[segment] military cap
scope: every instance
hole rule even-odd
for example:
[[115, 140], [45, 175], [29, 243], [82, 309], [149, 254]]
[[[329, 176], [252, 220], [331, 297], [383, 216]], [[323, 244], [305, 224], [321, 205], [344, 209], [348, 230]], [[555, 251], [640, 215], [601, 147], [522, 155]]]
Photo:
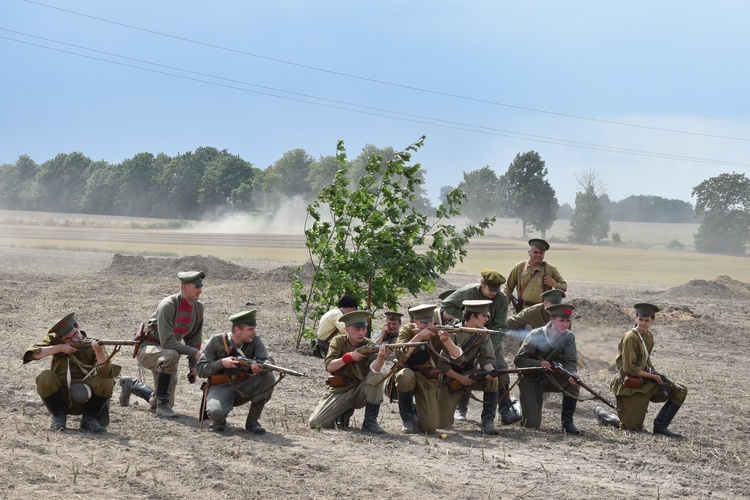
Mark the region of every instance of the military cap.
[[498, 292], [500, 291], [500, 286], [506, 282], [505, 278], [500, 274], [498, 272], [491, 269], [483, 269], [480, 274], [484, 282], [489, 288], [491, 291]]
[[560, 316], [566, 318], [570, 318], [575, 308], [575, 306], [571, 304], [554, 304], [546, 308], [546, 310], [550, 316]]
[[347, 313], [341, 316], [338, 320], [344, 323], [346, 327], [352, 326], [357, 327], [366, 327], [368, 318], [370, 318], [372, 314], [368, 311], [362, 310], [356, 310]]
[[644, 316], [653, 317], [660, 309], [656, 306], [652, 304], [648, 303], [638, 303], [634, 305], [634, 307], [636, 312], [636, 316]]
[[70, 313], [60, 320], [53, 325], [47, 333], [55, 333], [59, 337], [63, 337], [69, 333], [77, 324], [75, 313]]
[[176, 275], [183, 284], [193, 284], [199, 287], [203, 287], [203, 280], [206, 276], [205, 272], [201, 271], [186, 271], [184, 272], [180, 272]]
[[559, 304], [563, 301], [561, 300], [567, 296], [564, 291], [557, 289], [553, 289], [545, 291], [541, 295], [542, 299], [552, 304]]
[[401, 321], [401, 317], [403, 316], [403, 313], [401, 313], [393, 311], [386, 311], [384, 314], [387, 319], [387, 320], [394, 321]]
[[465, 311], [466, 311], [484, 314], [486, 316], [490, 316], [489, 310], [489, 306], [492, 304], [492, 300], [464, 300], [462, 304]]
[[454, 292], [455, 292], [455, 289], [451, 289], [445, 291], [440, 294], [439, 294], [438, 298], [441, 300], [444, 300]]
[[434, 311], [437, 306], [429, 304], [421, 304], [423, 305], [414, 306], [408, 310], [411, 318], [425, 322], [430, 322], [434, 321]]
[[239, 312], [229, 317], [229, 319], [233, 326], [247, 325], [252, 326], [257, 326], [256, 318], [257, 310], [253, 308], [253, 310]]
[[528, 241], [529, 246], [534, 246], [539, 248], [546, 252], [550, 247], [549, 243], [543, 239], [537, 238], [533, 238]]

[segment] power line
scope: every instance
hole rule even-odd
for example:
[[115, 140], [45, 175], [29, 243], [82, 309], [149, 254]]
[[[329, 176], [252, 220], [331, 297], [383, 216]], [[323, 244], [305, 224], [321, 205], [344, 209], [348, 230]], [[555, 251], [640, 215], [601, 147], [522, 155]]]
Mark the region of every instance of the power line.
[[[10, 32], [75, 48], [186, 73], [228, 82], [292, 95], [298, 97], [289, 97], [206, 80], [120, 62], [2, 36], [0, 38], [40, 48], [121, 66], [226, 88], [341, 110], [458, 130], [497, 136], [599, 151], [692, 162], [741, 167], [750, 167], [749, 163], [736, 162], [663, 153], [616, 147], [517, 132], [417, 115], [340, 101], [268, 87], [180, 68], [129, 57], [54, 40], [0, 27], [0, 30]], [[310, 101], [299, 97], [327, 102], [332, 104]]]
[[185, 42], [265, 60], [338, 76], [425, 93], [485, 104], [569, 118], [649, 130], [737, 141], [750, 142], [750, 138], [743, 138], [664, 128], [596, 118], [515, 105], [439, 91], [376, 79], [327, 69], [271, 57], [178, 36], [98, 17], [31, 0], [24, 0], [28, 3], [119, 26]]

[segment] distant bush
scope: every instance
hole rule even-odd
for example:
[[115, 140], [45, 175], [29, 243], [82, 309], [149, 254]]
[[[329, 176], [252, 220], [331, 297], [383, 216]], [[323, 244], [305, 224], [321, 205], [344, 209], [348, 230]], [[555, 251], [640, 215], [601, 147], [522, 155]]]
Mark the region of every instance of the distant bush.
[[617, 232], [613, 232], [612, 235], [612, 242], [615, 244], [621, 244], [622, 242], [620, 234]]
[[667, 249], [672, 250], [684, 250], [685, 246], [685, 245], [678, 240], [676, 239], [672, 239], [666, 246]]

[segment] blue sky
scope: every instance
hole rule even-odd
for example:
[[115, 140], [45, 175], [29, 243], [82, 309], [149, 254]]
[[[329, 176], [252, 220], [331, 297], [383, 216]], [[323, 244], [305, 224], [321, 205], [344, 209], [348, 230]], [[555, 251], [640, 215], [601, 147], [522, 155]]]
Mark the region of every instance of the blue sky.
[[560, 201], [574, 204], [577, 174], [595, 169], [613, 201], [638, 193], [691, 201], [691, 188], [709, 177], [732, 171], [747, 174], [750, 167], [750, 66], [746, 57], [750, 50], [750, 1], [731, 1], [439, 1], [191, 1], [3, 0], [0, 4], [0, 64], [2, 68], [0, 163], [12, 163], [23, 153], [40, 163], [60, 153], [79, 151], [94, 159], [117, 163], [140, 152], [176, 154], [207, 146], [225, 149], [264, 169], [292, 148], [302, 148], [315, 157], [334, 154], [337, 140], [344, 140], [351, 159], [367, 144], [400, 149], [426, 134], [426, 145], [412, 158], [425, 168], [428, 194], [436, 202], [441, 186], [460, 183], [462, 172], [489, 166], [502, 175], [517, 153], [536, 150], [549, 168], [548, 178]]

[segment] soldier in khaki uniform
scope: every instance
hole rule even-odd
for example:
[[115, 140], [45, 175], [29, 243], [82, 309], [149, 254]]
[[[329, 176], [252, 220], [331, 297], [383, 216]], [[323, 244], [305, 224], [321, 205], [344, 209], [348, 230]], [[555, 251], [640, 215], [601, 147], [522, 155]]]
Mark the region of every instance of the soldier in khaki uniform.
[[402, 420], [402, 432], [409, 434], [416, 432], [413, 413], [415, 400], [417, 413], [417, 427], [420, 432], [435, 433], [439, 422], [438, 393], [440, 385], [439, 375], [444, 370], [439, 352], [444, 350], [452, 360], [456, 360], [462, 355], [462, 351], [451, 339], [449, 334], [442, 330], [436, 332], [431, 329], [434, 323], [434, 305], [423, 304], [409, 309], [409, 314], [413, 322], [403, 325], [400, 330], [397, 342], [400, 343], [425, 341], [430, 343], [429, 350], [422, 347], [413, 347], [395, 353], [401, 368], [393, 375], [398, 393], [399, 414]]
[[96, 341], [92, 341], [91, 347], [79, 350], [71, 345], [74, 341], [85, 339], [86, 335], [79, 327], [75, 314], [72, 312], [53, 325], [45, 338], [27, 349], [23, 357], [23, 364], [52, 355], [51, 369], [42, 371], [36, 378], [37, 391], [52, 417], [50, 429], [60, 431], [67, 429], [67, 414], [82, 415], [80, 426], [81, 431], [97, 433], [106, 432], [106, 428], [109, 423], [109, 403], [120, 367], [111, 363], [106, 351]]
[[544, 239], [529, 239], [528, 261], [522, 261], [516, 264], [510, 272], [505, 283], [504, 292], [509, 302], [512, 302], [514, 290], [516, 291], [521, 309], [543, 302], [541, 295], [544, 291], [552, 289], [567, 290], [567, 285], [556, 267], [543, 260], [546, 252], [551, 247]]
[[579, 387], [573, 377], [566, 377], [553, 371], [550, 362], [559, 362], [567, 371], [577, 374], [577, 351], [574, 334], [568, 329], [570, 318], [575, 307], [567, 303], [549, 306], [550, 322], [545, 326], [531, 331], [522, 344], [514, 360], [516, 366], [520, 368], [531, 367], [545, 367], [548, 371], [540, 373], [526, 374], [519, 380], [520, 401], [522, 412], [521, 426], [529, 428], [539, 428], [541, 424], [544, 392], [563, 392], [561, 420], [563, 430], [572, 435], [580, 435], [584, 433], [574, 425], [573, 420], [579, 392]]
[[258, 422], [265, 404], [270, 400], [275, 383], [275, 378], [272, 373], [254, 362], [249, 370], [241, 369], [237, 356], [253, 359], [273, 364], [274, 360], [270, 357], [262, 340], [257, 334], [257, 310], [247, 310], [230, 316], [231, 332], [215, 334], [207, 341], [197, 365], [197, 376], [208, 379], [209, 384], [205, 397], [205, 410], [212, 423], [212, 431], [221, 433], [227, 429], [226, 417], [232, 409], [243, 404], [251, 403], [246, 420], [245, 429], [255, 434], [264, 434], [265, 430]]
[[[485, 380], [478, 382], [468, 377], [472, 374], [482, 370], [493, 370], [495, 361], [492, 343], [488, 335], [459, 332], [450, 334], [454, 343], [462, 348], [463, 354], [455, 363], [444, 363], [445, 368], [438, 396], [438, 405], [440, 409], [440, 415], [439, 428], [448, 428], [452, 426], [454, 421], [454, 412], [462, 396], [467, 395], [472, 391], [483, 391], [483, 408], [481, 416], [482, 430], [485, 434], [501, 434], [494, 426], [497, 407], [498, 378], [487, 375]], [[493, 303], [489, 300], [465, 300], [464, 305], [464, 313], [462, 326], [473, 328], [482, 328], [490, 320], [489, 307]], [[448, 383], [453, 380], [460, 382], [461, 389], [452, 393]]]
[[[505, 332], [508, 328], [507, 318], [508, 310], [508, 298], [501, 292], [501, 287], [506, 279], [496, 271], [489, 269], [483, 269], [480, 273], [480, 284], [471, 284], [458, 289], [442, 301], [441, 306], [451, 318], [463, 318], [463, 301], [468, 300], [491, 300], [493, 304], [489, 305], [490, 321], [486, 324], [486, 328], [499, 331], [504, 333], [494, 333], [490, 335], [494, 350], [495, 362], [495, 367], [499, 369], [507, 369], [508, 366], [504, 356], [504, 346]], [[498, 392], [498, 408], [501, 422], [504, 426], [520, 421], [520, 417], [513, 407], [508, 392], [500, 388]], [[457, 414], [459, 419], [465, 419], [468, 401], [465, 397], [458, 405]], [[509, 375], [502, 375], [500, 380], [505, 388], [509, 388], [510, 380]]]
[[[537, 304], [524, 309], [519, 313], [509, 316], [508, 321], [508, 326], [509, 330], [519, 330], [524, 329], [528, 331], [544, 326], [549, 322], [550, 317], [546, 310], [546, 308], [552, 305], [560, 304], [566, 296], [565, 292], [561, 290], [553, 289], [540, 294], [543, 300], [542, 304]], [[521, 340], [526, 336], [523, 333]]]
[[[667, 384], [654, 369], [650, 355], [654, 346], [654, 336], [650, 329], [655, 321], [655, 314], [660, 310], [657, 306], [647, 303], [639, 303], [634, 305], [635, 311], [635, 327], [628, 331], [619, 342], [616, 363], [618, 372], [611, 384], [619, 411], [619, 421], [614, 415], [600, 407], [595, 408], [595, 413], [600, 422], [605, 425], [618, 426], [622, 429], [638, 431], [644, 431], [643, 423], [650, 402], [666, 402], [654, 420], [653, 433], [675, 438], [683, 437], [667, 428], [686, 399], [688, 388], [682, 383]], [[641, 383], [641, 387], [626, 387], [626, 379], [632, 379]]]
[[395, 311], [386, 311], [384, 314], [386, 321], [385, 325], [374, 339], [374, 343], [378, 345], [384, 343], [389, 344], [395, 342], [398, 336], [399, 331], [402, 324], [402, 320], [403, 314]]
[[324, 362], [328, 374], [342, 376], [345, 385], [337, 387], [331, 385], [309, 418], [310, 428], [333, 428], [336, 418], [351, 410], [366, 407], [361, 430], [375, 434], [383, 434], [384, 430], [378, 424], [377, 420], [383, 399], [382, 383], [384, 376], [382, 370], [388, 350], [385, 344], [381, 345], [376, 356], [358, 353], [356, 348], [375, 346], [367, 337], [367, 321], [371, 314], [367, 311], [352, 311], [342, 316], [341, 320], [346, 326], [346, 335], [334, 336]]

